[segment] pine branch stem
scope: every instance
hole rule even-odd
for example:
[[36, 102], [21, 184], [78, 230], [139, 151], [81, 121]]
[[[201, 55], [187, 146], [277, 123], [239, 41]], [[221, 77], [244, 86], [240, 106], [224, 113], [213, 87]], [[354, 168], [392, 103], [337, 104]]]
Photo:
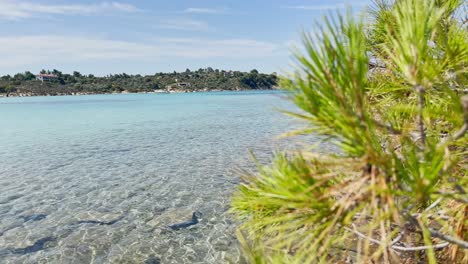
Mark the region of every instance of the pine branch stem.
[[436, 200], [436, 201], [424, 210], [426, 212], [431, 210], [437, 206], [442, 200], [444, 198], [440, 197]]
[[461, 100], [462, 100], [462, 104], [464, 115], [464, 123], [461, 129], [454, 134], [452, 138], [454, 139], [452, 140], [457, 140], [464, 136], [465, 134], [468, 130], [468, 96], [464, 96]]
[[451, 236], [443, 234], [434, 229], [430, 228], [428, 228], [429, 231], [432, 236], [457, 245], [463, 248], [467, 249], [468, 247], [468, 242]]
[[403, 132], [399, 130], [390, 125], [387, 125], [383, 124], [376, 120], [374, 120], [374, 123], [379, 127], [388, 131], [390, 134], [395, 135], [401, 135], [402, 133]]
[[461, 100], [463, 111], [463, 124], [461, 128], [456, 132], [452, 135], [450, 135], [443, 140], [439, 146], [446, 143], [448, 141], [455, 141], [463, 137], [468, 131], [468, 96], [466, 95], [461, 98]]
[[425, 93], [425, 89], [421, 85], [417, 85], [416, 84], [415, 89], [418, 95], [418, 113], [419, 111], [418, 118], [418, 128], [420, 135], [421, 143], [422, 147], [421, 148], [423, 152], [425, 151], [426, 139], [426, 135], [424, 121], [423, 113], [425, 105], [425, 96], [424, 98]]
[[[399, 242], [398, 241], [402, 239], [403, 236], [400, 232], [400, 235], [391, 242], [390, 246], [388, 246], [390, 248], [397, 251], [403, 251], [407, 252], [414, 251], [421, 251], [431, 249], [439, 249], [447, 247], [451, 243], [447, 242], [446, 242], [430, 246], [424, 246], [410, 247], [398, 246], [394, 245]], [[367, 236], [358, 231], [354, 224], [353, 229], [346, 227], [343, 228], [346, 230], [352, 232], [362, 239], [365, 239], [372, 243], [382, 246], [388, 247], [382, 243], [382, 242], [378, 240]]]
[[389, 245], [393, 246], [399, 242], [403, 237], [405, 233], [403, 232], [405, 231], [401, 232], [400, 232], [396, 238], [392, 240], [391, 244]]
[[393, 246], [391, 247], [394, 249], [400, 251], [421, 251], [431, 249], [439, 249], [447, 247], [450, 243], [446, 242], [443, 243], [431, 246], [425, 246], [411, 247]]

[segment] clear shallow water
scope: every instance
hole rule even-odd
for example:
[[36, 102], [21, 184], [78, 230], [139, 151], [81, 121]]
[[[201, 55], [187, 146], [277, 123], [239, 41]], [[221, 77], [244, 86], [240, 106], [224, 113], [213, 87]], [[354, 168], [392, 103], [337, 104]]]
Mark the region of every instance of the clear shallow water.
[[[0, 98], [0, 263], [146, 263], [239, 263], [240, 255], [234, 236], [235, 226], [227, 213], [230, 195], [237, 185], [236, 169], [252, 167], [247, 150], [253, 150], [262, 162], [268, 162], [271, 153], [286, 143], [273, 139], [278, 135], [298, 126], [297, 122], [277, 112], [274, 108], [295, 109], [277, 92], [109, 95], [54, 97]], [[196, 209], [203, 214], [199, 223], [182, 230], [171, 230], [166, 226], [189, 220]]]

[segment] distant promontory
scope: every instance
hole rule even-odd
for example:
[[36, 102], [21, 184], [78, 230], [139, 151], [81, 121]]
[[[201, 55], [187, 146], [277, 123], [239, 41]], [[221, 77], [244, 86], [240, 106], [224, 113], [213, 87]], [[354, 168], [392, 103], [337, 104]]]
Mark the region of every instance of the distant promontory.
[[0, 77], [0, 97], [13, 96], [44, 96], [92, 94], [127, 93], [162, 92], [186, 92], [232, 90], [272, 89], [277, 86], [278, 79], [275, 73], [271, 74], [267, 74], [259, 73], [256, 69], [249, 72], [220, 70], [209, 67], [192, 71], [188, 69], [184, 72], [160, 73], [142, 76], [141, 74], [131, 75], [126, 73], [109, 75], [102, 77], [97, 77], [91, 74], [87, 75], [82, 74], [76, 71], [71, 74], [67, 74], [55, 69], [51, 71], [49, 70], [42, 70], [39, 74], [34, 74], [28, 71], [16, 74], [13, 76], [7, 75]]

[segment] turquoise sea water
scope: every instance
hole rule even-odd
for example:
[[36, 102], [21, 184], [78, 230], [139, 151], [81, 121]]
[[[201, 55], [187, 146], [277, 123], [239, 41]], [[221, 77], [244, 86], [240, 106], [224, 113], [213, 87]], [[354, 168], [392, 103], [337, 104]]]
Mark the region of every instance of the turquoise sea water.
[[[235, 225], [227, 213], [230, 194], [238, 183], [236, 168], [252, 168], [248, 150], [252, 150], [262, 162], [268, 162], [273, 150], [289, 144], [274, 138], [280, 134], [300, 125], [274, 109], [295, 109], [279, 92], [218, 92], [216, 93], [103, 95], [56, 97], [0, 98], [0, 263], [238, 263], [240, 255], [234, 236]], [[202, 214], [198, 224], [179, 230], [172, 230], [166, 226], [189, 220], [195, 210]]]

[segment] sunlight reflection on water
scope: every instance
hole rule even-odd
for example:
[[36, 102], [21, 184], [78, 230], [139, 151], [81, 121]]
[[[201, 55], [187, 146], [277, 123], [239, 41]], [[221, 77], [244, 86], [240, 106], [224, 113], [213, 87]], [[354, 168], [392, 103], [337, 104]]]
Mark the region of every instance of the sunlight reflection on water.
[[[52, 98], [48, 97], [0, 99], [1, 128], [0, 133], [0, 244], [0, 258], [3, 263], [172, 263], [237, 263], [241, 259], [234, 235], [235, 224], [227, 213], [230, 195], [238, 183], [235, 168], [253, 168], [247, 150], [252, 149], [261, 161], [267, 162], [273, 151], [286, 145], [285, 141], [274, 140], [276, 136], [299, 124], [272, 109], [295, 109], [277, 93], [246, 92], [240, 93], [176, 94], [172, 95], [108, 95]], [[202, 214], [198, 223], [179, 230], [171, 230], [167, 226], [189, 220], [196, 209]]]

